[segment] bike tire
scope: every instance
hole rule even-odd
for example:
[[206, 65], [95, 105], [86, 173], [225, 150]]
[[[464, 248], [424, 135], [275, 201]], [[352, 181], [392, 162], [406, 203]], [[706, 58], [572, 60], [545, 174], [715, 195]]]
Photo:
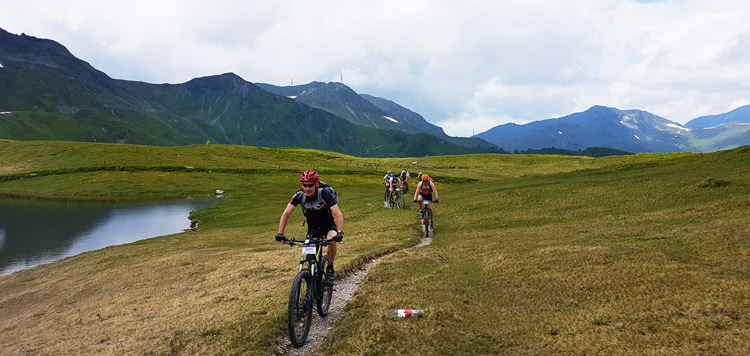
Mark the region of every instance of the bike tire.
[[396, 199], [396, 207], [399, 209], [404, 209], [405, 205], [405, 203], [403, 197], [404, 196], [399, 195]]
[[318, 270], [320, 272], [318, 275], [317, 287], [318, 295], [316, 299], [316, 305], [318, 313], [321, 317], [327, 317], [331, 303], [333, 291], [333, 285], [327, 286], [325, 283], [325, 272], [328, 265], [328, 261], [327, 256], [323, 256], [319, 263]]
[[312, 319], [313, 300], [312, 293], [313, 291], [312, 278], [309, 270], [304, 269], [296, 275], [290, 292], [288, 308], [288, 323], [289, 339], [294, 347], [300, 347], [304, 344], [308, 335]]

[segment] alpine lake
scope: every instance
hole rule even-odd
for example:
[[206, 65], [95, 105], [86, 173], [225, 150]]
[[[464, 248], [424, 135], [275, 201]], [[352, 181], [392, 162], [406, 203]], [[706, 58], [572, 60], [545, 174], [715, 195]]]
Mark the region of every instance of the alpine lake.
[[178, 233], [192, 229], [190, 218], [191, 211], [201, 209], [221, 201], [221, 197], [211, 198], [194, 198], [151, 201], [100, 201], [0, 196], [0, 275], [4, 275], [89, 251], [100, 249], [108, 246], [124, 244], [154, 237]]

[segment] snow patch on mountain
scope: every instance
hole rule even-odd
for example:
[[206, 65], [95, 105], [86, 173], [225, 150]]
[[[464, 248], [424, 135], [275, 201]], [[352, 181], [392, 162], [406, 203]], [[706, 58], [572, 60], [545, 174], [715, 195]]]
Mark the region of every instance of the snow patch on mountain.
[[629, 115], [623, 115], [620, 122], [623, 125], [627, 127], [635, 130], [639, 129], [638, 125], [636, 118]]
[[669, 124], [669, 123], [665, 125], [670, 128], [674, 128], [683, 131], [688, 131], [686, 132], [692, 131], [688, 128], [686, 128], [676, 124]]
[[386, 119], [391, 121], [395, 123], [399, 123], [399, 121], [391, 117], [387, 116], [382, 116]]

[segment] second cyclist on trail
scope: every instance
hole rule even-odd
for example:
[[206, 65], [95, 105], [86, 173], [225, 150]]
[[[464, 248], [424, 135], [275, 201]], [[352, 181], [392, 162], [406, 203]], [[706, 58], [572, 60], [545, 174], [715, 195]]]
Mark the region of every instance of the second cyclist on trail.
[[[432, 222], [430, 228], [434, 228], [434, 221], [433, 202], [436, 203], [439, 201], [439, 197], [438, 192], [434, 183], [430, 177], [426, 174], [421, 175], [421, 180], [418, 184], [415, 190], [414, 201], [420, 203], [420, 211], [423, 207], [423, 203], [427, 205], [427, 210], [430, 215]], [[433, 193], [434, 195], [434, 201], [433, 198]]]

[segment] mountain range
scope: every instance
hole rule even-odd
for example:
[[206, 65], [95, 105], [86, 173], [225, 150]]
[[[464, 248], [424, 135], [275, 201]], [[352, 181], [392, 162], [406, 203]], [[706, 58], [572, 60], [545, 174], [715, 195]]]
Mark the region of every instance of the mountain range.
[[750, 106], [741, 107], [727, 114], [695, 118], [683, 126], [677, 123], [641, 110], [620, 110], [615, 108], [600, 106], [595, 106], [583, 112], [576, 113], [563, 117], [532, 122], [524, 125], [510, 124], [501, 125], [479, 134], [475, 135], [497, 145], [507, 151], [512, 151], [550, 147], [569, 150], [580, 150], [592, 147], [605, 147], [634, 153], [651, 152], [673, 152], [682, 151], [705, 152], [732, 148], [750, 144]]
[[[481, 139], [457, 138], [449, 142], [428, 132], [414, 129], [397, 130], [392, 127], [380, 127], [359, 125], [331, 113], [266, 90], [231, 73], [194, 79], [182, 84], [151, 84], [142, 82], [113, 79], [72, 55], [65, 47], [55, 41], [24, 35], [14, 35], [0, 29], [0, 138], [23, 140], [67, 140], [159, 145], [201, 144], [206, 142], [274, 147], [301, 147], [335, 151], [363, 157], [416, 156], [503, 151]], [[405, 120], [393, 109], [387, 114], [395, 121]]]
[[645, 111], [627, 110], [598, 106], [563, 117], [532, 122], [524, 125], [508, 124], [498, 126], [470, 138], [452, 137], [420, 115], [390, 100], [356, 92], [344, 84], [315, 82], [302, 85], [285, 87], [262, 83], [252, 83], [232, 73], [196, 78], [182, 84], [156, 84], [114, 79], [74, 56], [62, 45], [52, 40], [12, 34], [0, 29], [0, 138], [20, 140], [66, 140], [158, 145], [202, 144], [206, 142], [274, 147], [301, 147], [335, 151], [363, 157], [394, 157], [493, 152], [590, 152], [586, 148], [595, 148], [596, 154], [619, 154], [626, 152], [714, 151], [750, 144], [750, 105], [725, 114], [695, 118], [684, 126]]

